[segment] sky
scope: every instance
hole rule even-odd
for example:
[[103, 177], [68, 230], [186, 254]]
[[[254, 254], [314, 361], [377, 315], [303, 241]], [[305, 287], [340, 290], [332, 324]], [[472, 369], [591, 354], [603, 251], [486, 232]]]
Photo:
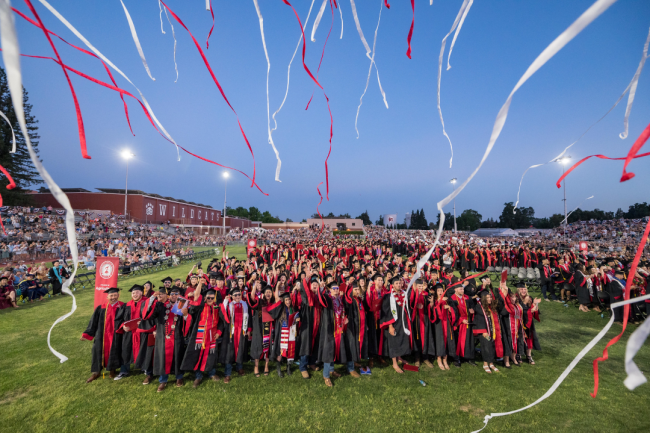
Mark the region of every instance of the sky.
[[[592, 0], [475, 1], [459, 33], [447, 71], [445, 54], [441, 85], [441, 103], [446, 129], [454, 146], [453, 166], [449, 168], [450, 146], [442, 131], [436, 104], [438, 57], [442, 40], [455, 19], [462, 0], [416, 0], [411, 60], [406, 57], [407, 36], [413, 15], [408, 0], [392, 0], [390, 9], [382, 8], [374, 57], [389, 106], [385, 108], [373, 70], [358, 118], [359, 138], [355, 130], [355, 117], [370, 65], [355, 26], [349, 0], [341, 0], [343, 38], [340, 13], [336, 11], [318, 77], [329, 99], [333, 120], [332, 152], [329, 161], [329, 201], [324, 197], [320, 212], [357, 216], [367, 210], [373, 222], [382, 214], [397, 213], [400, 222], [407, 211], [423, 208], [429, 221], [436, 221], [436, 203], [453, 191], [449, 179], [465, 180], [478, 164], [488, 143], [495, 117], [517, 81], [537, 55], [592, 4]], [[498, 218], [506, 202], [515, 202], [521, 175], [528, 166], [550, 161], [608, 111], [634, 76], [650, 26], [650, 1], [622, 0], [614, 4], [546, 64], [515, 94], [505, 127], [485, 165], [456, 200], [456, 211], [473, 208], [485, 218]], [[273, 137], [282, 161], [281, 182], [274, 182], [276, 157], [267, 139], [266, 63], [254, 1], [214, 2], [215, 25], [208, 50], [204, 45], [212, 20], [203, 0], [168, 0], [168, 4], [199, 41], [250, 142], [255, 155], [257, 183], [269, 196], [262, 195], [244, 176], [232, 171], [227, 184], [228, 207], [257, 207], [283, 219], [301, 220], [316, 213], [318, 184], [325, 181], [324, 162], [329, 150], [330, 119], [325, 99], [301, 65], [300, 49], [292, 64], [290, 88]], [[175, 147], [154, 130], [135, 101], [127, 101], [134, 135], [129, 131], [119, 94], [72, 75], [83, 117], [91, 160], [82, 159], [72, 96], [60, 66], [49, 60], [22, 59], [23, 80], [39, 124], [41, 160], [61, 188], [124, 188], [126, 165], [120, 154], [125, 148], [137, 155], [129, 163], [129, 188], [222, 207], [224, 195], [223, 169], [183, 153], [179, 162]], [[148, 77], [135, 46], [119, 0], [49, 0], [52, 5], [140, 88], [163, 126], [180, 145], [197, 154], [253, 175], [253, 160], [238, 127], [237, 119], [213, 82], [189, 34], [175, 20], [177, 79], [174, 64], [174, 38], [163, 13], [163, 35], [157, 0], [125, 0], [155, 82]], [[647, 160], [635, 160], [629, 167], [637, 177], [621, 185], [622, 162], [591, 159], [566, 179], [567, 208], [614, 210], [647, 200], [650, 171]], [[624, 157], [650, 118], [650, 70], [641, 73], [626, 140], [620, 139], [627, 97], [568, 152], [573, 161], [598, 153], [614, 157]], [[288, 65], [301, 34], [294, 12], [280, 0], [259, 0], [270, 63], [269, 97], [271, 114], [280, 106], [285, 95]], [[563, 169], [556, 163], [530, 170], [522, 185], [520, 206], [533, 206], [537, 218], [563, 212], [562, 191], [554, 186]], [[327, 8], [312, 43], [309, 39], [320, 0], [316, 0], [307, 27], [306, 63], [315, 76], [333, 16]], [[52, 51], [41, 30], [16, 16], [21, 53], [51, 57]], [[61, 43], [56, 44], [65, 64], [102, 80], [109, 80], [100, 62]], [[355, 0], [361, 27], [371, 47], [382, 0]], [[38, 1], [32, 1], [47, 28], [74, 44], [83, 44]], [[293, 0], [297, 12], [304, 22], [312, 0]], [[115, 72], [118, 86], [137, 95], [135, 88]], [[25, 3], [14, 0], [14, 6], [29, 16]]]

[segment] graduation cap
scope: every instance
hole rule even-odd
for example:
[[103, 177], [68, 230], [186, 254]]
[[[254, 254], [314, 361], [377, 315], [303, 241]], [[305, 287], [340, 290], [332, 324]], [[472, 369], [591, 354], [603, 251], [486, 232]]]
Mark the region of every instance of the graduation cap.
[[172, 278], [168, 276], [167, 277], [161, 280], [161, 282], [165, 283], [165, 282], [169, 281], [171, 283], [173, 282]]
[[283, 293], [279, 295], [279, 297], [284, 300], [286, 298], [290, 298], [291, 294], [291, 293], [287, 291]]
[[401, 278], [398, 274], [397, 276], [393, 277], [390, 281], [391, 284], [395, 284], [397, 282], [402, 281], [402, 276]]
[[1, 276], [0, 277], [0, 281], [4, 279], [4, 280], [8, 280], [8, 277], [3, 275]]
[[135, 284], [127, 291], [132, 292], [135, 290], [144, 291], [144, 287], [140, 285], [136, 284]]
[[623, 269], [619, 269], [617, 268], [614, 273], [617, 275], [625, 275], [625, 273]]
[[522, 288], [526, 288], [526, 287], [525, 283], [521, 282], [517, 282], [515, 286], [517, 289]]
[[199, 274], [193, 273], [190, 275], [190, 279], [195, 278], [199, 279], [197, 278], [199, 278], [198, 275]]
[[237, 280], [245, 280], [245, 276], [243, 275], [239, 275], [238, 277], [237, 275]]
[[267, 284], [262, 287], [262, 293], [266, 292], [268, 289], [268, 291], [272, 291], [273, 293], [273, 289], [274, 290], [272, 286], [268, 284]]
[[241, 294], [241, 289], [237, 287], [234, 287], [232, 290], [231, 288], [230, 295]]
[[170, 288], [169, 293], [170, 294], [174, 293], [175, 292], [180, 293], [180, 288], [176, 286], [174, 286]]
[[151, 281], [148, 281], [144, 283], [143, 286], [147, 285], [148, 283], [152, 289], [156, 287], [155, 286]]
[[105, 291], [106, 294], [117, 293], [122, 289], [120, 289], [115, 287], [111, 287]]
[[205, 294], [207, 296], [212, 295], [216, 295], [216, 291], [213, 289], [208, 289]]

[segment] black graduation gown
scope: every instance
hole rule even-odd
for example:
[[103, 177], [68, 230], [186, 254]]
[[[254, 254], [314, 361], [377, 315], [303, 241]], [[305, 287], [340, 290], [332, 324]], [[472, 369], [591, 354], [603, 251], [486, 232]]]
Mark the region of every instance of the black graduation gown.
[[[187, 347], [180, 367], [184, 371], [209, 371], [216, 367], [217, 360], [219, 352], [219, 342], [223, 340], [218, 338], [224, 333], [225, 323], [220, 307], [215, 303], [211, 306], [207, 306], [204, 301], [197, 305], [191, 305], [188, 309], [188, 313], [192, 318]], [[203, 312], [207, 308], [212, 308], [216, 325], [215, 335], [213, 337], [215, 341], [213, 348], [210, 343], [205, 346], [197, 343], [197, 334]], [[209, 335], [206, 335], [206, 342], [210, 341]]]
[[368, 323], [374, 321], [374, 316], [370, 311], [364, 298], [360, 299], [352, 296], [351, 289], [345, 297], [346, 313], [348, 320], [346, 332], [347, 336], [347, 342], [349, 345], [350, 360], [357, 361], [361, 359], [368, 359], [369, 355], [369, 349], [370, 329]]
[[[120, 310], [125, 303], [118, 301], [115, 305], [111, 306], [106, 304], [99, 305], [94, 311], [87, 328], [83, 334], [83, 338], [93, 341], [91, 367], [91, 372], [98, 373], [104, 368], [108, 370], [114, 370], [121, 367], [124, 363], [122, 361], [122, 336], [118, 332], [123, 322], [122, 314], [120, 314]], [[105, 353], [105, 338], [108, 345], [108, 354]], [[109, 327], [106, 329], [106, 319], [109, 318]], [[113, 328], [111, 333], [110, 325], [111, 321]]]
[[[275, 326], [275, 322], [269, 312], [270, 309], [274, 309], [278, 307], [280, 302], [263, 305], [264, 301], [260, 299], [251, 299], [250, 292], [247, 297], [247, 301], [249, 306], [249, 312], [251, 316], [252, 328], [252, 339], [250, 343], [250, 355], [251, 359], [262, 359], [263, 353], [263, 346], [264, 334], [267, 334], [269, 338], [269, 349], [268, 356], [271, 357], [271, 348], [273, 344], [273, 338], [276, 331]], [[265, 318], [271, 321], [264, 322]]]
[[183, 317], [170, 312], [173, 305], [169, 300], [163, 304], [163, 303], [154, 299], [154, 303], [149, 309], [145, 319], [151, 319], [156, 325], [156, 331], [154, 351], [153, 374], [158, 375], [174, 374], [179, 377], [183, 375], [183, 371], [181, 368], [182, 361], [185, 353], [185, 344], [184, 331], [185, 321]]
[[[233, 324], [231, 322], [230, 311], [229, 307], [231, 303], [225, 303], [221, 305], [222, 312], [222, 316], [225, 322], [224, 331], [224, 336], [221, 343], [219, 358], [219, 362], [223, 364], [243, 363], [247, 360], [248, 350], [250, 343], [248, 335], [252, 323], [251, 319], [252, 311], [249, 309], [246, 325], [247, 328], [245, 334], [243, 330], [245, 318], [242, 311], [242, 321], [241, 328], [238, 332], [239, 334], [237, 350], [234, 349], [237, 341]], [[241, 302], [245, 305], [248, 305], [243, 301]]]
[[[382, 300], [382, 314], [379, 326], [383, 332], [382, 356], [386, 356], [392, 358], [405, 356], [411, 354], [411, 339], [412, 333], [410, 321], [406, 309], [401, 306], [396, 302], [396, 321], [391, 311], [391, 294], [386, 294]], [[395, 330], [395, 336], [390, 334], [389, 329], [391, 323]], [[403, 328], [406, 327], [411, 332], [411, 336], [407, 335]], [[408, 303], [407, 294], [405, 293], [403, 302]]]
[[[282, 301], [269, 305], [269, 313], [274, 320], [274, 327], [272, 335], [271, 346], [269, 358], [277, 361], [277, 357], [281, 355], [282, 351], [281, 345], [282, 315], [283, 311], [287, 312], [287, 316], [296, 312], [295, 308], [292, 307], [291, 310], [287, 310], [286, 306]], [[299, 338], [296, 338], [295, 343], [295, 353], [299, 354]]]
[[316, 296], [311, 293], [308, 283], [303, 279], [299, 294], [292, 294], [292, 299], [294, 305], [299, 303], [299, 311], [300, 317], [298, 337], [299, 343], [299, 351], [296, 352], [300, 356], [316, 355], [318, 353], [320, 324], [322, 308]]
[[448, 355], [455, 359], [456, 357], [456, 339], [454, 338], [453, 329], [456, 325], [457, 317], [451, 306], [449, 310], [444, 309], [444, 305], [449, 305], [444, 300], [435, 301], [434, 307], [430, 307], [429, 317], [432, 322], [432, 332], [434, 336], [435, 352], [435, 356], [440, 357], [444, 357]]
[[[427, 356], [428, 355], [435, 355], [435, 343], [431, 325], [429, 303], [427, 299], [426, 292], [419, 294], [414, 290], [410, 290], [409, 299], [409, 306], [411, 310], [411, 322], [413, 349], [414, 354]], [[421, 304], [422, 308], [418, 309], [418, 304]]]
[[589, 305], [591, 301], [589, 294], [588, 283], [587, 279], [583, 273], [577, 270], [574, 274], [574, 281], [576, 290], [576, 294], [579, 302], [582, 305]]
[[[494, 324], [493, 316], [486, 310], [487, 318], [481, 305], [476, 305], [474, 309], [474, 329], [473, 331], [480, 344], [482, 358], [484, 362], [493, 363], [497, 357], [497, 353], [495, 345], [495, 339], [500, 337], [500, 333], [497, 333], [495, 327], [500, 327], [499, 323]], [[488, 339], [483, 336], [484, 332], [488, 334]], [[498, 315], [496, 315], [498, 321]]]
[[320, 341], [317, 354], [317, 362], [330, 363], [335, 362], [344, 364], [352, 360], [349, 351], [350, 349], [344, 323], [346, 317], [345, 312], [345, 305], [342, 297], [339, 298], [341, 313], [339, 319], [342, 323], [337, 328], [336, 315], [334, 309], [334, 299], [327, 294], [319, 293], [319, 301], [323, 307], [320, 325], [319, 337]]
[[[504, 354], [504, 358], [514, 353], [522, 355], [525, 353], [525, 347], [524, 336], [521, 328], [521, 324], [517, 323], [517, 329], [515, 330], [513, 325], [514, 319], [506, 307], [506, 303], [510, 302], [505, 300], [500, 311], [501, 319], [501, 331]], [[515, 337], [516, 339], [516, 352], [515, 349]]]
[[[148, 333], [142, 331], [149, 330], [155, 326], [151, 320], [147, 321], [141, 321], [138, 327], [128, 332], [124, 332], [122, 327], [124, 322], [143, 317], [145, 312], [144, 309], [149, 299], [142, 298], [137, 303], [130, 301], [122, 306], [121, 316], [123, 320], [120, 330], [122, 337], [122, 357], [124, 365], [129, 365], [134, 363], [136, 367], [145, 370], [142, 366], [150, 367], [153, 353], [153, 346], [147, 347]], [[133, 350], [136, 344], [138, 345], [137, 350]], [[138, 360], [140, 360], [140, 364], [138, 366]]]
[[541, 346], [539, 342], [535, 327], [535, 321], [539, 321], [539, 310], [532, 312], [532, 308], [522, 303], [523, 314], [524, 318], [523, 322], [524, 326], [524, 331], [526, 335], [526, 340], [527, 348], [537, 350], [541, 350]]
[[[459, 357], [461, 352], [464, 359], [474, 359], [475, 355], [475, 345], [473, 333], [473, 327], [472, 314], [468, 311], [462, 311], [472, 309], [473, 305], [473, 299], [464, 299], [464, 305], [459, 305], [461, 302], [455, 299], [456, 295], [454, 294], [448, 301], [449, 305], [453, 308], [457, 318], [457, 320], [454, 332], [454, 337], [457, 342], [456, 353]], [[468, 324], [462, 323], [462, 320], [467, 320]], [[461, 314], [462, 312], [466, 313], [466, 317]], [[462, 346], [462, 353], [460, 349]]]

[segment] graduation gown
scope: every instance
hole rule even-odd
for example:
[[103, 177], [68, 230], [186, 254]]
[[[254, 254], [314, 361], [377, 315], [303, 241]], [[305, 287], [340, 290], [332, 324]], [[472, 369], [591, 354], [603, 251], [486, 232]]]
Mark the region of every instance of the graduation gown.
[[230, 302], [226, 299], [221, 305], [221, 310], [223, 318], [225, 322], [224, 335], [221, 345], [219, 358], [219, 362], [224, 364], [243, 363], [248, 355], [249, 341], [248, 332], [251, 328], [251, 318], [247, 302], [242, 301], [238, 303]]
[[249, 293], [247, 300], [251, 314], [252, 329], [252, 339], [250, 345], [250, 357], [253, 359], [269, 359], [274, 336], [276, 333], [275, 321], [268, 311], [279, 307], [280, 301], [265, 305], [262, 299], [252, 299]]
[[524, 350], [525, 344], [522, 329], [523, 310], [519, 304], [513, 305], [508, 295], [507, 297], [502, 297], [504, 303], [500, 313], [502, 317], [502, 339], [504, 351], [504, 356], [509, 356], [512, 354], [524, 354]]
[[541, 346], [539, 342], [535, 327], [535, 320], [539, 322], [540, 321], [539, 314], [539, 310], [532, 312], [532, 306], [530, 307], [522, 303], [523, 317], [523, 328], [525, 335], [526, 348], [528, 349], [541, 350]]
[[383, 348], [383, 331], [380, 326], [382, 311], [382, 303], [384, 295], [389, 292], [383, 287], [378, 291], [372, 283], [367, 290], [365, 300], [369, 310], [367, 318], [368, 330], [368, 349], [369, 355], [381, 355]]
[[[468, 359], [473, 359], [475, 355], [473, 332], [473, 326], [471, 313], [468, 311], [472, 306], [472, 300], [465, 295], [458, 297], [455, 293], [449, 300], [449, 304], [453, 307], [458, 318], [457, 324], [454, 329], [454, 334], [457, 340], [456, 347], [456, 356]], [[462, 323], [463, 320], [467, 320], [467, 324]]]
[[576, 271], [574, 275], [574, 280], [576, 292], [577, 297], [580, 304], [585, 306], [590, 304], [591, 300], [589, 292], [589, 287], [591, 284], [582, 272]]
[[[382, 297], [382, 313], [381, 320], [379, 324], [383, 333], [382, 356], [386, 356], [391, 358], [404, 356], [411, 354], [411, 340], [412, 332], [408, 309], [408, 300], [404, 292], [396, 293], [392, 292]], [[392, 324], [395, 330], [395, 336], [391, 335], [388, 326]], [[391, 300], [393, 296], [395, 299], [395, 310], [391, 310]], [[405, 332], [406, 329], [410, 333]]]
[[185, 351], [184, 327], [185, 323], [183, 316], [178, 316], [170, 311], [174, 304], [168, 300], [164, 303], [154, 299], [153, 303], [148, 309], [144, 319], [151, 320], [156, 324], [156, 331], [154, 351], [153, 372], [154, 375], [162, 375], [175, 374], [178, 378], [184, 374], [181, 366]]
[[449, 355], [453, 358], [456, 358], [456, 340], [454, 337], [453, 329], [456, 325], [458, 318], [453, 308], [445, 309], [444, 306], [448, 305], [446, 301], [440, 300], [436, 300], [433, 307], [429, 306], [430, 310], [429, 318], [432, 322], [435, 348], [435, 356], [442, 357]]
[[352, 296], [352, 289], [349, 289], [345, 296], [346, 314], [348, 318], [348, 322], [346, 331], [347, 335], [347, 342], [349, 345], [349, 351], [351, 360], [357, 361], [361, 359], [368, 359], [369, 355], [369, 339], [370, 329], [367, 322], [374, 320], [373, 316], [368, 307], [364, 297], [359, 298]]
[[299, 330], [298, 336], [299, 338], [299, 356], [317, 355], [320, 341], [319, 336], [322, 307], [316, 296], [312, 293], [309, 287], [309, 283], [304, 278], [298, 293], [292, 293], [292, 303], [297, 306], [300, 315]]
[[341, 296], [335, 299], [328, 294], [319, 291], [318, 296], [318, 300], [322, 307], [322, 312], [319, 337], [320, 341], [317, 354], [317, 362], [330, 363], [335, 362], [344, 364], [350, 361], [355, 361], [359, 359], [351, 359], [346, 329], [347, 327], [346, 322], [345, 303]]
[[[124, 323], [131, 320], [138, 319], [142, 319], [145, 306], [149, 300], [142, 298], [136, 302], [132, 300], [122, 306], [120, 313], [123, 322], [117, 332], [122, 335], [122, 357], [124, 366], [132, 363], [136, 363], [136, 367], [140, 369], [143, 364], [149, 367], [150, 363], [146, 364], [142, 362], [139, 368], [136, 362], [138, 360], [141, 351], [147, 352], [147, 345], [148, 335], [144, 329], [140, 329], [140, 324], [134, 327], [132, 326], [128, 332], [124, 331]], [[152, 324], [150, 320], [149, 323], [144, 324], [143, 328], [152, 329]], [[153, 351], [152, 349], [148, 351], [151, 356]], [[140, 360], [144, 361], [145, 355], [143, 355]], [[152, 359], [150, 355], [149, 360]]]
[[216, 367], [217, 360], [219, 352], [218, 347], [218, 341], [224, 330], [224, 320], [219, 306], [216, 302], [209, 307], [201, 297], [195, 301], [191, 301], [188, 310], [188, 314], [192, 317], [191, 326], [188, 332], [189, 337], [186, 350], [181, 365], [182, 371], [209, 371]]
[[[473, 333], [480, 343], [481, 349], [481, 354], [484, 362], [492, 363], [497, 358], [503, 358], [503, 345], [501, 333], [500, 318], [498, 311], [494, 311], [490, 309], [486, 309], [478, 302], [474, 308], [475, 313], [474, 318], [474, 326]], [[488, 334], [487, 338], [482, 334]]]
[[[293, 307], [287, 307], [282, 301], [269, 305], [269, 313], [274, 320], [274, 328], [272, 336], [270, 358], [275, 359], [279, 356], [283, 356], [289, 360], [293, 360], [299, 351], [298, 327], [300, 315], [298, 311]], [[283, 318], [283, 312], [285, 313]]]
[[124, 364], [122, 360], [122, 336], [118, 332], [123, 321], [122, 315], [118, 314], [124, 303], [119, 301], [113, 305], [107, 304], [99, 305], [94, 311], [87, 328], [82, 335], [83, 338], [93, 342], [92, 353], [91, 372], [98, 373], [104, 368], [108, 370], [114, 370], [121, 367]]
[[426, 292], [419, 292], [411, 290], [409, 296], [409, 306], [411, 309], [411, 318], [412, 324], [411, 328], [413, 331], [412, 339], [413, 343], [413, 352], [422, 355], [436, 355], [435, 346], [430, 317], [430, 313], [429, 304], [426, 298]]

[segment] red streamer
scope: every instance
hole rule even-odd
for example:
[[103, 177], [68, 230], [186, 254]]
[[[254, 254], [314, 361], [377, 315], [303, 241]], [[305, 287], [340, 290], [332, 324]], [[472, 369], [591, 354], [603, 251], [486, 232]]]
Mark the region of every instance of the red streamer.
[[[68, 42], [57, 34], [53, 32], [46, 28], [45, 30], [50, 34], [56, 37], [68, 45], [86, 54], [96, 58], [101, 62], [109, 76], [113, 84], [117, 87], [117, 84], [110, 70], [106, 64], [97, 56], [93, 53], [75, 45]], [[38, 23], [28, 17], [18, 10], [12, 7], [12, 9], [15, 13], [35, 26], [40, 27]], [[132, 129], [129, 117], [128, 111], [128, 107], [124, 99], [122, 94], [120, 94], [120, 98], [122, 99], [124, 106], [127, 123], [128, 123], [131, 133], [135, 136]]]
[[319, 207], [322, 203], [323, 198], [319, 188], [322, 183], [324, 182], [320, 182], [317, 187], [317, 191], [320, 197], [320, 200], [318, 205], [317, 206], [317, 212], [321, 220], [321, 229], [319, 233], [319, 237], [320, 237], [324, 228], [324, 221], [322, 216], [320, 212], [319, 211]]
[[[406, 54], [409, 59], [411, 59], [411, 42], [414, 26], [415, 12], [414, 5], [415, 7], [414, 1], [416, 0], [411, 0], [411, 2], [413, 13], [412, 23], [411, 24], [407, 39], [408, 44], [408, 48]], [[387, 3], [387, 0], [386, 1], [386, 6], [389, 7]]]
[[[576, 168], [584, 162], [592, 157], [596, 157], [601, 159], [612, 160], [626, 160], [627, 157], [613, 158], [609, 157], [599, 154], [595, 155], [591, 155], [582, 159], [575, 164], [567, 171], [560, 177], [556, 183], [557, 188], [560, 188], [562, 180], [567, 176]], [[649, 156], [650, 152], [646, 153], [633, 156], [633, 158], [639, 158]], [[621, 180], [622, 183], [625, 180]], [[632, 178], [634, 175], [632, 173]]]
[[236, 116], [239, 127], [243, 137], [248, 147], [253, 158], [254, 169], [251, 187], [255, 186], [256, 169], [254, 153], [241, 124], [238, 115], [230, 103], [224, 92], [211, 67], [204, 53], [199, 44], [193, 35], [178, 16], [161, 0], [161, 3], [169, 12], [181, 26], [187, 30], [198, 50], [213, 80], [217, 86], [223, 98]]
[[[7, 178], [9, 182], [9, 183], [6, 188], [9, 190], [13, 189], [17, 186], [16, 185], [13, 179], [9, 173], [4, 167], [0, 165], [0, 170]], [[0, 219], [0, 227], [1, 227], [4, 234], [7, 235], [1, 217]], [[0, 194], [0, 207], [4, 206], [3, 205], [2, 197]]]
[[[326, 38], [323, 48], [321, 56], [317, 70], [317, 74], [316, 76], [318, 79], [320, 69], [324, 56], [326, 46], [332, 30], [334, 21], [334, 15], [332, 5], [332, 1], [330, 0], [330, 7], [332, 14], [332, 19], [330, 29]], [[307, 111], [313, 98], [314, 90], [312, 90], [312, 94], [305, 109]]]
[[215, 22], [214, 14], [212, 6], [212, 1], [210, 0], [210, 4], [209, 2], [210, 8], [210, 12], [212, 16], [212, 26], [207, 37], [206, 44], [206, 49], [209, 49], [209, 40], [214, 28]]
[[650, 136], [650, 123], [637, 139], [633, 145], [628, 153], [627, 157], [625, 158], [625, 162], [623, 168], [623, 174], [621, 178], [620, 182], [624, 182], [634, 177], [636, 175], [631, 172], [626, 172], [626, 168], [633, 158], [637, 158], [636, 154], [645, 143]]
[[56, 56], [60, 63], [69, 85], [74, 102], [77, 118], [81, 149], [82, 157], [86, 159], [91, 159], [87, 152], [85, 132], [83, 122], [81, 111], [75, 91], [69, 76], [65, 68], [64, 67], [58, 52], [47, 30], [43, 24], [42, 21], [37, 13], [30, 0], [25, 0], [25, 2], [38, 22], [38, 26], [42, 29]]
[[[594, 390], [591, 395], [594, 399], [597, 394], [599, 385], [598, 362], [608, 360], [608, 348], [618, 342], [624, 333], [627, 325], [630, 306], [629, 304], [624, 306], [623, 319], [623, 325], [620, 333], [609, 341], [603, 351], [603, 355], [593, 361], [594, 379]], [[624, 300], [628, 300], [630, 297], [631, 287], [633, 284], [634, 276], [648, 238], [650, 231], [650, 220], [649, 220], [638, 247], [627, 278], [624, 296]], [[611, 314], [614, 314], [613, 309]]]
[[390, 3], [389, 5], [388, 0], [384, 0], [385, 4], [385, 5], [389, 10], [390, 8]]
[[[111, 85], [88, 75], [64, 64], [62, 65], [65, 69], [102, 86], [118, 92], [121, 94], [129, 96], [137, 101], [140, 105], [146, 116], [152, 125], [161, 136], [166, 140], [170, 142], [156, 126], [148, 111], [142, 102], [136, 97], [129, 92], [116, 86]], [[264, 195], [268, 196], [268, 194], [263, 192], [259, 186], [244, 172], [235, 168], [229, 167], [195, 154], [181, 146], [176, 144], [181, 149], [185, 152], [197, 158], [224, 168], [236, 171], [242, 174], [250, 180], [252, 180], [254, 185]], [[54, 61], [56, 63], [61, 64], [57, 59], [50, 57], [21, 54], [21, 56], [31, 58], [46, 59]]]

